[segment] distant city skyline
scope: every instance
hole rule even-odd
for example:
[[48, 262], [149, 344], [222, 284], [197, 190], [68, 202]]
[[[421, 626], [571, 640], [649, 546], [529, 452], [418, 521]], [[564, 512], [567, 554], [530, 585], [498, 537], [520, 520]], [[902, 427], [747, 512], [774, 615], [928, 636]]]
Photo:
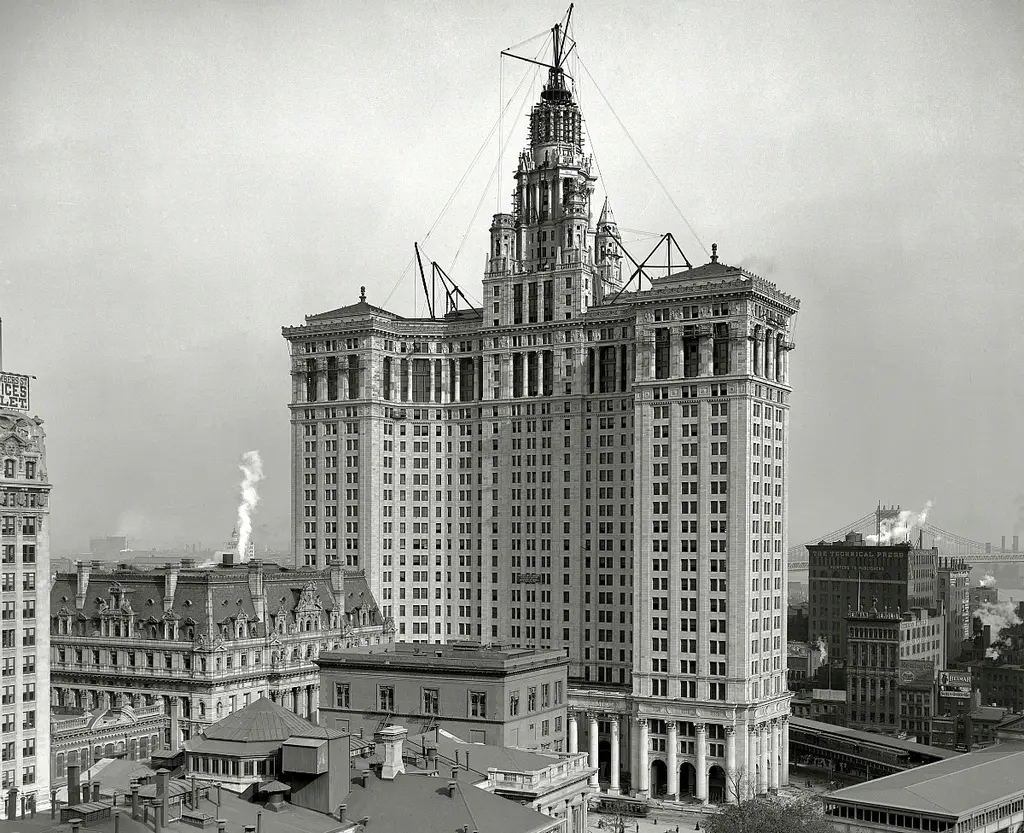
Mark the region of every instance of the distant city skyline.
[[[419, 290], [408, 263], [497, 117], [499, 89], [508, 100], [527, 68], [507, 62], [499, 80], [498, 51], [537, 34], [564, 12], [563, 4], [296, 4], [286, 6], [137, 4], [6, 6], [0, 13], [0, 105], [10, 129], [1, 137], [0, 310], [4, 320], [3, 368], [34, 375], [32, 411], [46, 419], [53, 496], [52, 549], [55, 556], [85, 551], [90, 536], [124, 534], [141, 548], [225, 542], [236, 521], [239, 458], [257, 448], [266, 462], [252, 533], [258, 547], [288, 548], [288, 352], [279, 330], [309, 314], [354, 302], [365, 284], [369, 301], [413, 315]], [[635, 7], [595, 1], [574, 16], [585, 71], [578, 77], [589, 140], [629, 246], [645, 255], [649, 239], [631, 230], [673, 231], [696, 266], [717, 241], [721, 259], [777, 281], [805, 302], [795, 335], [790, 542], [799, 543], [852, 520], [883, 501], [919, 511], [931, 499], [935, 524], [984, 541], [1024, 532], [1016, 406], [1024, 400], [1019, 336], [1024, 125], [1016, 105], [1024, 95], [1023, 21], [1012, 4], [931, 4], [927, 14], [877, 3], [754, 7], [665, 2]], [[501, 122], [507, 138], [500, 198], [486, 182], [498, 156], [493, 139], [424, 249], [478, 299], [490, 212], [505, 207], [526, 118], [513, 107]], [[686, 216], [681, 219], [619, 125], [619, 118]]]

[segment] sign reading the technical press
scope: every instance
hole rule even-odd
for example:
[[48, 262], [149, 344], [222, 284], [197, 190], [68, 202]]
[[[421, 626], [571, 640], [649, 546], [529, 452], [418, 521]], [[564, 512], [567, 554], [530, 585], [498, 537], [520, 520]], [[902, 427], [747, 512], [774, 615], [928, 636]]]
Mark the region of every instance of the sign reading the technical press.
[[970, 699], [972, 690], [972, 677], [971, 672], [953, 671], [940, 671], [939, 678], [940, 696], [949, 698], [962, 699]]
[[0, 373], [0, 407], [29, 411], [29, 377], [24, 375], [5, 373]]

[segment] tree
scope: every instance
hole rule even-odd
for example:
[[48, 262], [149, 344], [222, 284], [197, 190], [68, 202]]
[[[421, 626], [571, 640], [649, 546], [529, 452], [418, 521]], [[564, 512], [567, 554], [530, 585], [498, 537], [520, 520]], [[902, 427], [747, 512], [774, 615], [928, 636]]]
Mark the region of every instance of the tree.
[[726, 799], [736, 798], [737, 803], [741, 803], [747, 799], [747, 792], [748, 780], [746, 767], [741, 766], [726, 772]]
[[708, 818], [706, 828], [709, 833], [834, 833], [834, 827], [824, 814], [819, 801], [813, 798], [804, 798], [788, 801], [775, 797], [760, 796], [737, 805], [729, 807], [719, 814]]

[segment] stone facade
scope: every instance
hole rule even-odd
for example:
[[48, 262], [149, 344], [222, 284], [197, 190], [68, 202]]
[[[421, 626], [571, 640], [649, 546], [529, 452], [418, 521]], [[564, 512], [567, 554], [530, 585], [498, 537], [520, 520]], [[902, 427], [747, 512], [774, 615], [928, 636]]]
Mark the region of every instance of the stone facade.
[[830, 661], [843, 661], [846, 656], [846, 625], [848, 612], [875, 605], [879, 610], [906, 611], [914, 608], [929, 609], [935, 605], [937, 582], [938, 548], [920, 549], [908, 543], [887, 544], [882, 546], [866, 543], [863, 536], [857, 533], [849, 533], [844, 541], [808, 545], [809, 611], [809, 635], [811, 641], [824, 640]]
[[79, 765], [82, 773], [100, 759], [123, 756], [129, 760], [148, 761], [151, 752], [163, 745], [167, 720], [161, 703], [141, 707], [136, 710], [129, 706], [98, 712], [86, 712], [79, 714], [53, 714], [51, 722], [51, 790], [66, 783], [68, 765]]
[[3, 691], [0, 706], [0, 790], [6, 800], [11, 789], [16, 790], [17, 800], [41, 809], [49, 805], [50, 712], [49, 708], [50, 668], [46, 660], [49, 654], [49, 597], [47, 592], [50, 567], [49, 536], [49, 483], [46, 462], [44, 421], [19, 411], [0, 409], [0, 572], [0, 687]]
[[58, 573], [51, 592], [52, 698], [56, 706], [86, 710], [161, 704], [167, 717], [166, 742], [173, 748], [200, 729], [265, 695], [315, 723], [318, 704], [318, 673], [315, 660], [321, 650], [390, 641], [392, 626], [384, 621], [361, 575], [343, 573], [339, 567], [321, 571], [291, 569], [255, 561], [232, 566], [199, 566], [187, 561], [158, 570], [139, 570], [123, 565], [104, 571], [99, 563], [79, 562], [74, 573]]
[[620, 233], [607, 201], [594, 224], [591, 200], [597, 176], [584, 147], [580, 113], [561, 71], [553, 68], [530, 120], [530, 144], [519, 156], [512, 212], [493, 216], [480, 309], [457, 309], [449, 300], [429, 318], [407, 318], [360, 300], [283, 329], [291, 348], [292, 511], [294, 548], [299, 565], [361, 567], [386, 616], [395, 617], [398, 641], [441, 643], [459, 639], [566, 651], [574, 705], [592, 714], [581, 727], [613, 790], [621, 789], [620, 766], [640, 794], [680, 791], [679, 775], [693, 768], [692, 788], [700, 798], [725, 794], [723, 772], [757, 771], [745, 783], [760, 793], [785, 782], [787, 517], [791, 323], [800, 303], [770, 282], [717, 259], [695, 269], [675, 253], [675, 266], [648, 273], [650, 288], [623, 281]]
[[369, 737], [386, 721], [403, 725], [416, 734], [438, 727], [467, 742], [531, 749], [565, 752], [568, 696], [567, 659], [562, 651], [522, 649], [489, 649], [459, 644], [431, 647], [398, 643], [390, 647], [353, 649], [322, 654], [317, 661], [321, 669], [321, 714], [324, 725]]

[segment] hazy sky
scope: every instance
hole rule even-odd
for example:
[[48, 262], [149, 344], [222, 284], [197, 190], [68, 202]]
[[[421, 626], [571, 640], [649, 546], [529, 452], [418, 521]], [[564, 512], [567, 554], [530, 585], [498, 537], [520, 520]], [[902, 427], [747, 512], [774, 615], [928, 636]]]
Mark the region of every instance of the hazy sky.
[[[90, 535], [125, 533], [140, 547], [177, 542], [221, 544], [234, 524], [241, 454], [259, 448], [267, 469], [255, 525], [258, 545], [287, 542], [289, 362], [280, 327], [357, 299], [361, 283], [374, 303], [413, 313], [416, 288], [410, 272], [398, 280], [497, 118], [501, 90], [507, 100], [530, 66], [498, 59], [500, 50], [543, 32], [566, 11], [563, 2], [103, 2], [4, 3], [0, 8], [0, 309], [4, 324], [4, 368], [34, 374], [33, 409], [47, 422], [54, 550], [84, 551]], [[918, 508], [932, 498], [937, 525], [981, 540], [1012, 534], [1021, 500], [1024, 306], [1024, 10], [1018, 2], [589, 2], [578, 3], [573, 22], [583, 64], [580, 94], [591, 138], [620, 226], [675, 234], [695, 265], [707, 259], [597, 91], [602, 91], [707, 248], [717, 241], [723, 262], [747, 266], [803, 300], [792, 353], [791, 540], [818, 536], [869, 511], [878, 500]], [[499, 144], [492, 140], [425, 248], [473, 296], [478, 296], [489, 220], [497, 205], [491, 179]], [[526, 133], [524, 110], [501, 124], [511, 136], [502, 168], [504, 195]]]

